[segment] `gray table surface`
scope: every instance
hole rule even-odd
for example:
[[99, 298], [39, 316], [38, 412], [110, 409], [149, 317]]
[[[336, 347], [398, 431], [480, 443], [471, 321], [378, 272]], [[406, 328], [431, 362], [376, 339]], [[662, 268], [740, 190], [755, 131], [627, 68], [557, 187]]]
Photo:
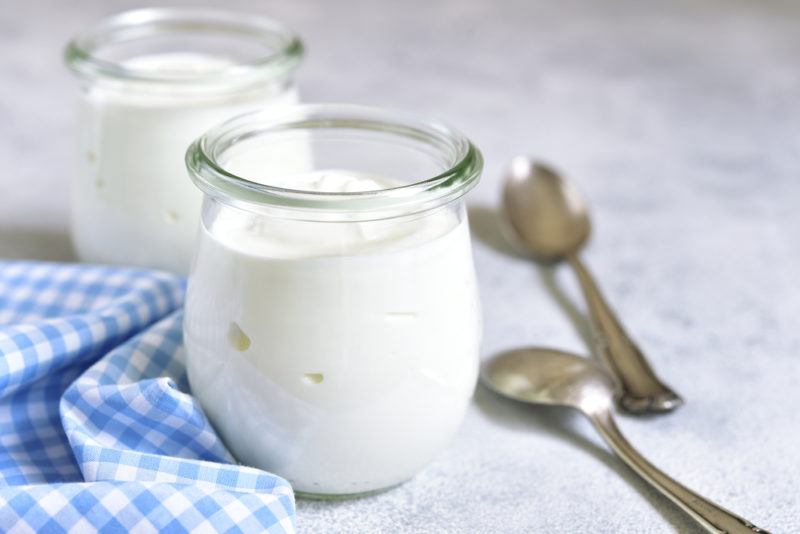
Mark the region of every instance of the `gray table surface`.
[[[615, 306], [662, 376], [688, 399], [687, 405], [672, 415], [645, 419], [622, 417], [620, 423], [630, 440], [657, 464], [693, 488], [774, 532], [799, 531], [800, 515], [800, 213], [800, 3], [769, 1], [526, 1], [458, 0], [387, 2], [340, 0], [336, 2], [228, 0], [224, 5], [273, 15], [302, 33], [310, 51], [299, 75], [305, 100], [358, 102], [406, 108], [443, 117], [466, 132], [486, 154], [486, 175], [469, 200], [485, 317], [484, 358], [508, 348], [536, 344], [587, 352], [584, 309], [572, 275], [563, 268], [541, 269], [509, 252], [498, 233], [496, 211], [503, 167], [518, 152], [548, 159], [570, 175], [591, 200], [597, 228], [586, 256]], [[450, 447], [411, 482], [378, 496], [346, 502], [298, 502], [298, 525], [304, 532], [694, 532], [696, 527], [613, 458], [582, 418], [567, 411], [531, 409], [507, 403], [479, 388], [462, 428]], [[66, 233], [69, 168], [74, 156], [74, 84], [61, 65], [61, 46], [71, 33], [103, 15], [137, 5], [132, 0], [54, 1], [18, 2], [0, 13], [0, 256], [67, 260], [72, 257]]]

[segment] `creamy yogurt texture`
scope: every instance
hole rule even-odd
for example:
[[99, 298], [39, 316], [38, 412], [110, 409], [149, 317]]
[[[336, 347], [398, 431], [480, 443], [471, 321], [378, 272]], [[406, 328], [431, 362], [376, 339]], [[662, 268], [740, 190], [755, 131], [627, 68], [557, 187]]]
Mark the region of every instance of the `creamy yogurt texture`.
[[[294, 88], [265, 88], [210, 97], [184, 96], [180, 87], [162, 83], [143, 88], [124, 81], [111, 81], [92, 85], [83, 92], [80, 121], [82, 129], [78, 172], [72, 188], [72, 239], [79, 257], [84, 261], [135, 265], [159, 268], [184, 273], [188, 270], [199, 218], [202, 196], [187, 177], [183, 156], [190, 143], [213, 125], [242, 112], [267, 106], [293, 103], [298, 100]], [[198, 74], [220, 72], [232, 64], [224, 58], [192, 53], [171, 53], [136, 57], [122, 64], [129, 69], [175, 79]]]
[[[203, 226], [187, 297], [185, 334], [191, 388], [234, 455], [243, 463], [264, 468], [286, 477], [299, 492], [320, 494], [352, 494], [388, 487], [410, 478], [442, 449], [459, 426], [477, 380], [480, 315], [466, 218], [446, 206], [417, 216], [383, 221], [322, 223], [258, 217], [230, 208], [219, 209], [210, 227]], [[396, 184], [382, 178], [338, 171], [306, 173], [270, 183], [280, 187], [320, 191], [361, 191], [386, 188]]]

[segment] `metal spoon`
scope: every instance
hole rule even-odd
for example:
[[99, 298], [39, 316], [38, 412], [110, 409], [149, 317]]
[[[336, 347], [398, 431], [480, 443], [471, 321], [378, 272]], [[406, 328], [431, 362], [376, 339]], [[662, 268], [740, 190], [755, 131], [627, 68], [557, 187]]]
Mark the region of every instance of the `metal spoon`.
[[554, 170], [523, 157], [513, 159], [506, 181], [504, 192], [504, 206], [507, 217], [519, 241], [526, 246], [536, 259], [547, 262], [566, 260], [576, 273], [588, 304], [589, 314], [596, 350], [622, 385], [619, 401], [623, 408], [632, 413], [667, 412], [684, 403], [677, 394], [659, 380], [642, 353], [626, 332], [605, 300], [587, 268], [577, 254], [590, 235], [590, 222], [586, 205], [576, 189], [557, 174]]
[[503, 396], [527, 403], [573, 407], [584, 413], [617, 455], [640, 476], [686, 512], [708, 531], [715, 533], [763, 533], [767, 532], [688, 489], [659, 470], [638, 453], [624, 437], [616, 425], [612, 416], [612, 408], [615, 385], [603, 370], [591, 360], [560, 351], [541, 348], [528, 348], [505, 353], [489, 361], [482, 370], [482, 380], [490, 389]]

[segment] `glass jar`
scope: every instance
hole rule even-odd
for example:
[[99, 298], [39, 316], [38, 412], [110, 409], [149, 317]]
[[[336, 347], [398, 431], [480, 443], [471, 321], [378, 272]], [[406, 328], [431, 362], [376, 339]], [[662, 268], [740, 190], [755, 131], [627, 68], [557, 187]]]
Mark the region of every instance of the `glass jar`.
[[189, 148], [186, 162], [193, 180], [205, 195], [199, 238], [189, 282], [183, 330], [191, 389], [233, 454], [244, 464], [257, 466], [286, 477], [300, 494], [341, 496], [375, 491], [407, 481], [444, 447], [459, 427], [477, 380], [481, 324], [479, 302], [463, 195], [477, 183], [482, 167], [482, 156], [468, 140], [446, 126], [378, 109], [341, 105], [306, 105], [283, 110], [278, 114], [250, 114], [231, 120], [205, 134]]
[[292, 75], [302, 56], [302, 44], [293, 34], [273, 21], [254, 16], [207, 9], [141, 9], [110, 17], [68, 43], [64, 59], [80, 81], [79, 167], [72, 186], [71, 235], [78, 257], [84, 261], [154, 267], [185, 273], [189, 267], [202, 197], [186, 176], [183, 158], [187, 146], [211, 126], [245, 111], [298, 101]]

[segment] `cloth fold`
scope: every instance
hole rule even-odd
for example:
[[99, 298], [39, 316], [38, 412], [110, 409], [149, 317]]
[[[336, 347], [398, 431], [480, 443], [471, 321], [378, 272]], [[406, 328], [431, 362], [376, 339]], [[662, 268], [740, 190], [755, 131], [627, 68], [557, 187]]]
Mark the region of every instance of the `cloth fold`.
[[184, 362], [181, 326], [184, 279], [165, 273], [134, 269], [36, 262], [0, 262], [0, 530], [7, 532], [294, 532], [294, 498], [290, 485], [280, 477], [255, 469], [236, 465], [189, 391]]

